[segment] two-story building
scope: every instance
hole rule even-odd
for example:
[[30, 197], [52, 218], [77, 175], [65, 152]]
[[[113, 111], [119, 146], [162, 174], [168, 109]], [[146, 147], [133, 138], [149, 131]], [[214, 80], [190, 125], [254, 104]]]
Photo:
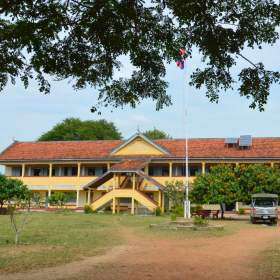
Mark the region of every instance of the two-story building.
[[188, 139], [188, 156], [189, 160], [188, 169], [186, 169], [186, 143], [185, 139], [165, 139], [152, 141], [138, 132], [126, 141], [118, 140], [84, 141], [23, 142], [15, 142], [0, 154], [0, 164], [5, 166], [5, 176], [21, 179], [33, 192], [38, 192], [48, 208], [47, 199], [53, 192], [70, 192], [74, 194], [72, 203], [74, 207], [79, 208], [87, 204], [94, 210], [102, 209], [106, 206], [111, 208], [114, 213], [126, 208], [133, 214], [144, 210], [153, 211], [158, 207], [164, 210], [165, 202], [163, 192], [166, 182], [174, 180], [186, 180], [186, 171], [190, 185], [197, 174], [208, 172], [213, 165], [222, 164], [267, 164], [273, 167], [280, 164], [280, 138], [252, 138], [248, 136], [242, 136], [238, 138], [212, 138]]

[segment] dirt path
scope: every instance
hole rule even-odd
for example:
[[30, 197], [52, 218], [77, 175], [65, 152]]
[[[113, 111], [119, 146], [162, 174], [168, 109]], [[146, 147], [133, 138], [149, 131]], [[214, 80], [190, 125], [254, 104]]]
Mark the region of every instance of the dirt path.
[[87, 258], [85, 260], [51, 268], [47, 268], [36, 271], [4, 275], [0, 275], [0, 279], [7, 280], [68, 279], [94, 280], [129, 279], [159, 279], [163, 280], [168, 279], [192, 279], [203, 280], [209, 279], [218, 280], [227, 279], [225, 280], [238, 279], [243, 280], [256, 279], [254, 273], [254, 266], [257, 265], [259, 253], [269, 245], [271, 240], [279, 239], [280, 227], [275, 228], [263, 229], [254, 228], [241, 230], [236, 234], [222, 237], [198, 238], [186, 240], [152, 239], [143, 239], [136, 236], [126, 230], [126, 236], [128, 240], [127, 245], [115, 247], [102, 256]]

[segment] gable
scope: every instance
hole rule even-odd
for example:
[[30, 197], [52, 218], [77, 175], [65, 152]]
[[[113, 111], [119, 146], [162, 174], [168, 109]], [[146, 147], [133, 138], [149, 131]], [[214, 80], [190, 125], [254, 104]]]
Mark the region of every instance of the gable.
[[159, 147], [158, 147], [154, 144], [152, 144], [141, 136], [138, 136], [133, 139], [125, 143], [120, 147], [111, 153], [114, 155], [124, 156], [127, 155], [162, 155], [167, 154]]

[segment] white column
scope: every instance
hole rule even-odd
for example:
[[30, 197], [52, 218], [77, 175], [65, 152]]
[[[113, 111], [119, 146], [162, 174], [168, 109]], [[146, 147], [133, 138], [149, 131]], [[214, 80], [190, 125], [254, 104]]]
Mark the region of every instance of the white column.
[[78, 167], [77, 176], [80, 177], [81, 175], [81, 163], [78, 163]]
[[136, 182], [135, 179], [135, 173], [133, 173], [133, 192], [135, 189]]
[[76, 206], [78, 209], [79, 205], [79, 192], [81, 191], [77, 190], [76, 193]]
[[134, 215], [134, 209], [135, 207], [134, 203], [134, 199], [132, 196], [131, 207], [131, 214]]
[[49, 165], [49, 177], [52, 177], [52, 166], [54, 165], [50, 164]]
[[116, 206], [116, 199], [117, 198], [113, 197], [113, 202], [112, 209], [113, 207], [112, 212], [112, 214], [115, 214]]
[[202, 162], [202, 174], [205, 174], [206, 168], [206, 163], [204, 162]]
[[[49, 186], [48, 193], [48, 199], [51, 195], [51, 188]], [[48, 201], [48, 203], [48, 208], [50, 205]]]
[[172, 177], [172, 162], [169, 162], [169, 177]]
[[91, 202], [90, 200], [92, 199], [90, 199], [91, 197], [91, 191], [89, 188], [88, 193], [88, 201], [87, 202], [89, 206]]
[[22, 164], [22, 177], [26, 176], [25, 175], [25, 164]]
[[113, 190], [117, 189], [116, 188], [117, 180], [116, 182], [117, 177], [116, 179], [116, 175], [114, 172], [113, 179]]

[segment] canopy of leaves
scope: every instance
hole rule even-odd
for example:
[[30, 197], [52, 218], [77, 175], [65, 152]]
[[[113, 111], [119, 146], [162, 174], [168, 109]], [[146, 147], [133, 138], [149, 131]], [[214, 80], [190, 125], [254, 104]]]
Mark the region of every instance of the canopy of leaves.
[[181, 181], [176, 180], [174, 181], [170, 181], [165, 183], [164, 193], [171, 203], [172, 207], [175, 208], [183, 205], [183, 203], [185, 196], [185, 192], [184, 183]]
[[122, 138], [121, 134], [115, 126], [114, 124], [105, 120], [92, 121], [90, 120], [86, 121], [82, 121], [79, 119], [73, 118], [69, 118], [54, 126], [51, 130], [43, 134], [38, 140], [41, 141], [59, 141], [82, 140], [108, 140], [115, 139], [117, 140]]
[[8, 204], [10, 203], [15, 204], [19, 204], [23, 201], [25, 201], [29, 199], [31, 194], [30, 195], [30, 191], [27, 188], [23, 183], [22, 181], [15, 179], [8, 178], [3, 175], [0, 175], [0, 207], [2, 208], [4, 204]]
[[60, 192], [56, 192], [54, 193], [48, 198], [48, 202], [53, 206], [57, 206], [62, 207], [69, 201], [70, 197], [71, 196], [64, 194], [66, 193]]
[[145, 131], [143, 134], [148, 138], [153, 140], [160, 139], [171, 139], [170, 135], [163, 131], [159, 130], [155, 128], [154, 129]]
[[242, 165], [235, 167], [224, 165], [214, 166], [208, 174], [198, 176], [195, 180], [193, 186], [190, 196], [192, 201], [198, 203], [221, 203], [232, 204], [237, 201], [249, 203], [251, 198], [251, 195], [255, 193], [272, 193], [280, 195], [280, 168], [272, 168], [268, 166], [259, 164], [251, 165]]
[[[232, 88], [236, 82], [239, 86], [239, 94], [251, 100], [251, 107], [263, 110], [267, 100], [272, 83], [279, 83], [280, 73], [271, 69], [266, 69], [262, 61], [253, 62], [244, 56], [244, 48], [260, 48], [265, 44], [274, 45], [279, 37], [277, 30], [280, 20], [280, 4], [273, 0], [231, 0], [221, 1], [199, 0], [195, 1], [175, 0], [109, 0], [105, 1], [79, 0], [58, 0], [38, 1], [22, 0], [20, 1], [2, 1], [0, 5], [0, 91], [10, 82], [15, 83], [18, 77], [27, 88], [31, 79], [37, 80], [40, 92], [49, 93], [50, 85], [47, 78], [52, 77], [58, 80], [66, 79], [72, 82], [75, 89], [82, 89], [89, 86], [98, 89], [98, 104], [94, 104], [92, 110], [96, 111], [98, 107], [111, 105], [117, 107], [128, 104], [134, 107], [144, 99], [149, 98], [155, 101], [157, 110], [171, 104], [171, 97], [166, 93], [167, 83], [164, 79], [166, 72], [166, 63], [178, 59], [178, 50], [183, 47], [187, 49], [186, 59], [190, 58], [194, 49], [198, 50], [203, 66], [195, 70], [191, 77], [191, 84], [197, 88], [205, 88], [206, 95], [213, 103], [219, 99], [219, 92]], [[121, 67], [121, 59], [124, 55], [128, 58], [134, 69], [129, 77], [121, 77], [118, 72]], [[237, 76], [233, 76], [232, 70], [240, 57], [248, 61], [248, 67], [243, 68]]]

